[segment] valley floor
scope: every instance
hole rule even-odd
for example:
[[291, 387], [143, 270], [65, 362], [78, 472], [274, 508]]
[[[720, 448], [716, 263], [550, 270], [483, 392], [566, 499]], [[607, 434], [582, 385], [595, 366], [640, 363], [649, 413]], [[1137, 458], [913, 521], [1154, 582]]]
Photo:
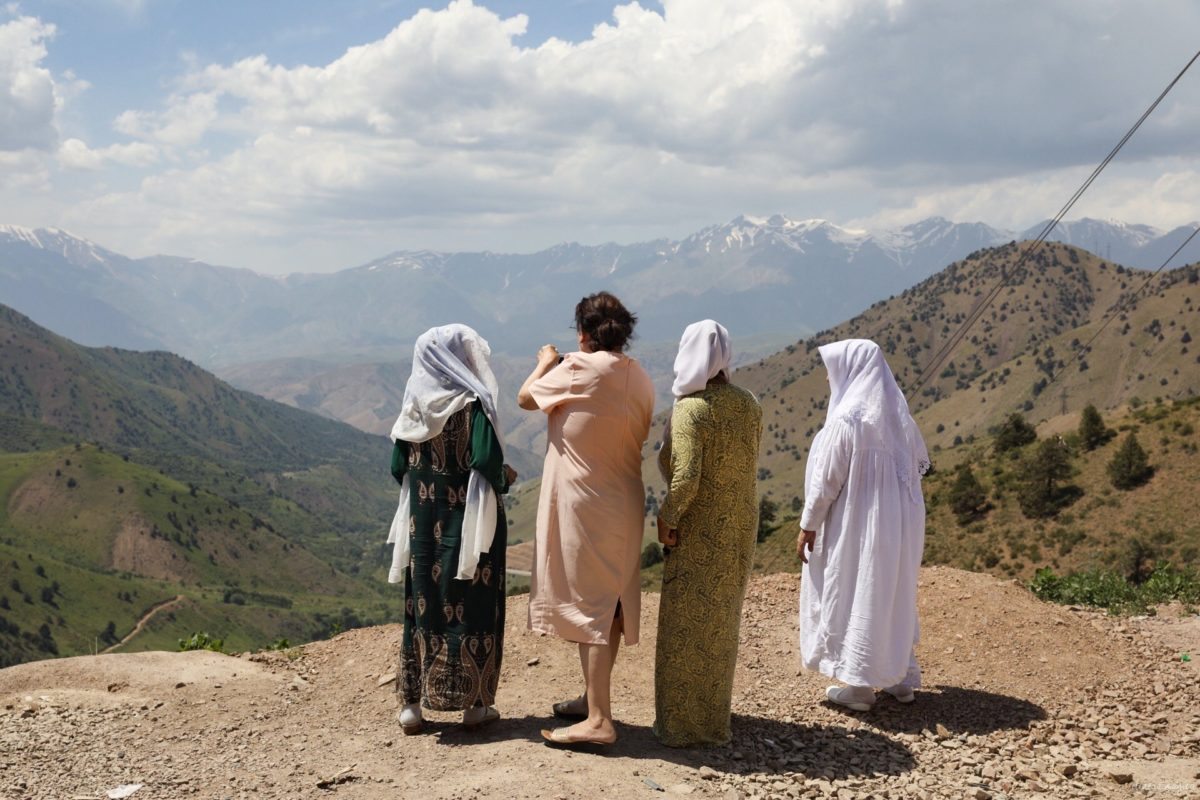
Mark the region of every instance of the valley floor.
[[525, 632], [526, 597], [511, 597], [500, 701], [504, 719], [475, 736], [460, 732], [452, 715], [438, 714], [422, 736], [402, 736], [393, 691], [400, 629], [397, 625], [356, 630], [290, 651], [228, 656], [205, 652], [116, 654], [38, 662], [0, 670], [0, 796], [15, 798], [101, 798], [120, 785], [142, 784], [134, 798], [569, 798], [670, 796], [823, 798], [1194, 797], [1200, 794], [1200, 624], [1195, 617], [1123, 619], [1041, 603], [1015, 583], [943, 567], [923, 569], [920, 595], [926, 687], [909, 707], [882, 698], [870, 713], [844, 712], [820, 703], [826, 679], [796, 669], [796, 575], [755, 577], [746, 603], [734, 701], [734, 742], [727, 747], [682, 752], [659, 746], [648, 729], [653, 717], [653, 661], [658, 594], [644, 595], [642, 645], [623, 649], [615, 675], [614, 696], [620, 741], [600, 756], [555, 751], [542, 746], [537, 730], [550, 726], [549, 704], [579, 691], [575, 647]]

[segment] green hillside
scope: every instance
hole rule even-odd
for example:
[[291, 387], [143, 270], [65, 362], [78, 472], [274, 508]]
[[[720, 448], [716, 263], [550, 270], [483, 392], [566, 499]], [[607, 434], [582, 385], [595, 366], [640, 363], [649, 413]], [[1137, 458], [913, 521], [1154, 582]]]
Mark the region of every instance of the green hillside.
[[171, 354], [84, 348], [42, 329], [13, 311], [0, 307], [0, 614], [2, 663], [103, 650], [136, 630], [123, 649], [174, 648], [178, 639], [203, 630], [234, 648], [263, 647], [283, 637], [297, 643], [348, 627], [393, 619], [399, 614], [399, 596], [383, 582], [383, 537], [395, 503], [386, 440], [234, 389]]
[[[45, 330], [13, 310], [0, 306], [0, 442], [9, 451], [63, 444], [63, 439], [94, 441], [181, 480], [227, 498], [259, 516], [271, 517], [286, 527], [289, 536], [346, 571], [369, 570], [376, 560], [378, 533], [393, 509], [395, 488], [385, 467], [390, 451], [387, 440], [334, 421], [237, 390], [184, 359], [165, 352], [142, 353], [108, 348], [85, 348]], [[21, 419], [26, 429], [6, 432], [5, 420]], [[33, 430], [54, 432], [37, 441]]]
[[[150, 607], [181, 595], [186, 598], [138, 634], [124, 649], [174, 648], [177, 640], [203, 629], [235, 648], [261, 647], [281, 637], [297, 642], [329, 634], [334, 621], [341, 627], [396, 618], [399, 600], [381, 581], [359, 579], [338, 570], [283, 534], [271, 519], [259, 517], [226, 498], [191, 486], [91, 444], [51, 450], [0, 454], [0, 638], [10, 664], [32, 657], [81, 654], [112, 644], [111, 635], [123, 638]], [[55, 642], [51, 650], [38, 632], [44, 624]]]

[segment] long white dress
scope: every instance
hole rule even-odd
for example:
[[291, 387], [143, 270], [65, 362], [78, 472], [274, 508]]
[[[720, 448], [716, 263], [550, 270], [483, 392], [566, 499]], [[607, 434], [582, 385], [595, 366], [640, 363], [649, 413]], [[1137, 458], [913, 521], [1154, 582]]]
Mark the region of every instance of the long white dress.
[[894, 461], [877, 428], [852, 419], [832, 419], [814, 438], [806, 470], [806, 497], [800, 528], [817, 531], [816, 543], [803, 570], [800, 599], [800, 644], [803, 666], [853, 686], [888, 687], [902, 683], [911, 688], [920, 688], [920, 671], [913, 652], [919, 638], [916, 599], [918, 573], [923, 553], [925, 508], [919, 489], [914, 493], [902, 485]]

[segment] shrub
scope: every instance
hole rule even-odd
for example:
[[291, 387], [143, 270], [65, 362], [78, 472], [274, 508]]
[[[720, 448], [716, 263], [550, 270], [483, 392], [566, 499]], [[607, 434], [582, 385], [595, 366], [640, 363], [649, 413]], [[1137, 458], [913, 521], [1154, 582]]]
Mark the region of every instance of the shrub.
[[1037, 440], [1036, 430], [1028, 423], [1020, 413], [1013, 413], [1001, 424], [996, 433], [994, 444], [994, 452], [1001, 453], [1011, 451]]
[[642, 551], [640, 563], [643, 569], [651, 567], [662, 562], [664, 558], [662, 549], [657, 542], [649, 542]]
[[1134, 583], [1114, 571], [1092, 570], [1060, 576], [1048, 567], [1038, 570], [1028, 588], [1042, 600], [1066, 604], [1086, 605], [1105, 608], [1114, 613], [1141, 613], [1147, 611], [1151, 606], [1176, 600], [1186, 603], [1200, 602], [1200, 576], [1190, 569], [1180, 569], [1161, 561], [1142, 583]]
[[216, 652], [224, 652], [223, 645], [223, 639], [215, 639], [205, 632], [196, 632], [186, 639], [178, 639], [179, 649], [182, 652], [201, 650], [206, 650]]

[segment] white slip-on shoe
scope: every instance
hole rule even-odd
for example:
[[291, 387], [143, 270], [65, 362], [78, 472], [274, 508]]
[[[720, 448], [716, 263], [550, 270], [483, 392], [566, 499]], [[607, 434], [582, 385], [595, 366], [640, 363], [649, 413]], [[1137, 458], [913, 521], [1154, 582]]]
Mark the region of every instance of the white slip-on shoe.
[[495, 707], [487, 706], [478, 706], [465, 710], [463, 713], [462, 725], [465, 730], [474, 730], [483, 726], [494, 722], [500, 719], [500, 713]]
[[898, 703], [906, 704], [914, 702], [915, 698], [914, 692], [912, 688], [903, 684], [898, 684], [891, 687], [885, 688], [884, 691], [895, 699]]
[[411, 735], [419, 733], [423, 727], [423, 721], [420, 704], [411, 704], [404, 706], [399, 716], [399, 720], [402, 730], [405, 735]]
[[829, 686], [826, 691], [827, 700], [855, 711], [867, 711], [871, 709], [874, 703], [874, 692], [868, 687], [849, 687]]

